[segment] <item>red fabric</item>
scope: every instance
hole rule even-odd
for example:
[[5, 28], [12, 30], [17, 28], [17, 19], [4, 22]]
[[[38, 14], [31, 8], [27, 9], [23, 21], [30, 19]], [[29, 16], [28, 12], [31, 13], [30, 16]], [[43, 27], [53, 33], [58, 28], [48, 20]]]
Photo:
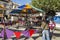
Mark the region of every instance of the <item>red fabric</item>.
[[56, 25], [54, 22], [51, 24], [49, 23], [48, 25], [51, 30], [53, 30]]
[[20, 38], [21, 34], [21, 32], [14, 32], [14, 33], [16, 37], [16, 38]]
[[34, 30], [32, 29], [29, 30], [29, 31], [31, 37], [34, 33]]

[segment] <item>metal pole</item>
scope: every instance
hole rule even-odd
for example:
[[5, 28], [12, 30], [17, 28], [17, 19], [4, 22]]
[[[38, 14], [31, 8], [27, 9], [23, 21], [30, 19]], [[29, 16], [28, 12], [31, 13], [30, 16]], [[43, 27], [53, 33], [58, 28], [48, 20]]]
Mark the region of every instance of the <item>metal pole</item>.
[[6, 34], [5, 30], [6, 32], [5, 25], [5, 21], [3, 17], [4, 28], [3, 26], [4, 34], [4, 39], [2, 40], [6, 40]]

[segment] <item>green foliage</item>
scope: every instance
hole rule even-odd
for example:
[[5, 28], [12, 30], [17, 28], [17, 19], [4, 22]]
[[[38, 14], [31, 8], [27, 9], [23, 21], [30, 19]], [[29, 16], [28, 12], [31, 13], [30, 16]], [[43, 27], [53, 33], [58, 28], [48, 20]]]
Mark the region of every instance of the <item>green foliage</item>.
[[60, 12], [60, 0], [32, 0], [31, 6], [32, 5], [37, 8], [40, 9], [44, 10], [45, 11], [49, 10], [50, 9], [55, 11], [59, 10]]

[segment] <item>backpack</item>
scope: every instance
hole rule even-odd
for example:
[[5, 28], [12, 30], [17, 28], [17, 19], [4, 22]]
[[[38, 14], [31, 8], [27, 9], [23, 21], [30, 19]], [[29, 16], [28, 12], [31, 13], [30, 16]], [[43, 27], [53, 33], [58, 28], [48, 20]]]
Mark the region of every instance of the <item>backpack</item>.
[[53, 23], [49, 23], [48, 25], [51, 30], [53, 30], [55, 26], [55, 25], [54, 21]]

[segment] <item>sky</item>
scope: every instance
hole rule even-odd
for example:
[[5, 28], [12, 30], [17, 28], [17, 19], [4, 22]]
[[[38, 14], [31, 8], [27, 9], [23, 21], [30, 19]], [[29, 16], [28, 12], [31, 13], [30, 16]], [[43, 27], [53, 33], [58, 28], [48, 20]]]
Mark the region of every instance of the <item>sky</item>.
[[12, 0], [12, 1], [17, 3], [21, 5], [28, 4], [26, 3], [31, 3], [31, 0]]

